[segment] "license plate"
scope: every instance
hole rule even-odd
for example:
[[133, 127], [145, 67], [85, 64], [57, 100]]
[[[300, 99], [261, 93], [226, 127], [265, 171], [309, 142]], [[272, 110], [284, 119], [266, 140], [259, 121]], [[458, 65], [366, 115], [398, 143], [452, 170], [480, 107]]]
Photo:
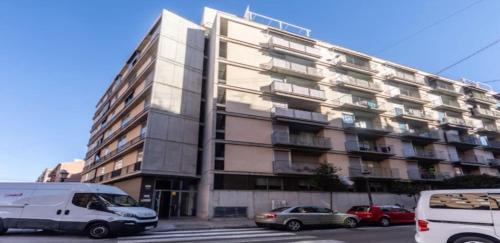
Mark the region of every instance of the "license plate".
[[154, 228], [154, 226], [147, 226], [146, 225], [145, 230], [149, 230]]

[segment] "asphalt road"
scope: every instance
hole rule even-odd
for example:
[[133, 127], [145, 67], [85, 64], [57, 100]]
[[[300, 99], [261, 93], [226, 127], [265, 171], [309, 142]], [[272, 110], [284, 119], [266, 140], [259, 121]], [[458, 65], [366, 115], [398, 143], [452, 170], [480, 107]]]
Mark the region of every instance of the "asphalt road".
[[92, 240], [82, 235], [75, 235], [47, 232], [35, 231], [10, 231], [5, 235], [0, 237], [0, 242], [11, 243], [62, 243], [77, 242], [130, 243], [176, 242], [214, 242], [236, 243], [259, 242], [279, 242], [320, 243], [414, 243], [414, 238], [415, 229], [414, 225], [399, 225], [401, 226], [381, 227], [372, 227], [368, 226], [352, 229], [339, 228], [315, 229], [308, 229], [298, 232], [292, 232], [277, 230], [255, 228], [231, 229], [196, 230], [182, 231], [154, 232], [147, 232], [141, 235], [120, 237], [111, 239], [101, 240]]

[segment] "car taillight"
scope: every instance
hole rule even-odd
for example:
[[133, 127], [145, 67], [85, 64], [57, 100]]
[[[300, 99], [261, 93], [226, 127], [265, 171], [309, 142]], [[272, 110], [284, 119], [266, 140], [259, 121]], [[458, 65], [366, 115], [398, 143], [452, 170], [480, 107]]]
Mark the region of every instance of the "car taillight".
[[425, 231], [429, 231], [428, 222], [424, 220], [417, 220], [418, 229], [420, 232]]
[[278, 216], [275, 214], [265, 214], [265, 216], [264, 214], [265, 218], [272, 219], [272, 218], [276, 218]]

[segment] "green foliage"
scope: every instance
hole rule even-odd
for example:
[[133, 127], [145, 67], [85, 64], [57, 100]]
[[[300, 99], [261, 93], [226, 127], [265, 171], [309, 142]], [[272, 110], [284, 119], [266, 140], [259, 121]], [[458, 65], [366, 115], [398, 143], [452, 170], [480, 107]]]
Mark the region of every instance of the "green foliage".
[[500, 177], [491, 176], [487, 175], [466, 175], [464, 176], [459, 176], [450, 178], [443, 181], [443, 183], [438, 187], [441, 189], [470, 189], [493, 188], [500, 188]]
[[326, 163], [321, 163], [319, 167], [315, 170], [313, 175], [311, 179], [312, 185], [316, 188], [320, 190], [327, 191], [339, 190], [343, 190], [345, 186], [343, 186], [339, 179], [338, 174], [337, 174], [340, 170], [340, 169], [329, 164], [325, 162]]

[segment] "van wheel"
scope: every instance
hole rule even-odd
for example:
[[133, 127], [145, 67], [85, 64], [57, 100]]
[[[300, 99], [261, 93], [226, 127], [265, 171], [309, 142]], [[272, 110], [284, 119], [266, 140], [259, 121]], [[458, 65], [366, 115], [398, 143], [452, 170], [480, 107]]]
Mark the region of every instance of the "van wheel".
[[300, 221], [296, 220], [291, 220], [286, 223], [286, 228], [291, 231], [299, 231], [302, 227], [302, 223]]
[[464, 236], [466, 237], [461, 237], [453, 241], [453, 243], [493, 243], [495, 242], [491, 240], [486, 238], [475, 236]]
[[388, 227], [390, 225], [390, 221], [387, 217], [383, 217], [382, 219], [381, 217], [379, 224], [380, 222], [380, 225], [384, 227]]
[[344, 227], [349, 228], [356, 228], [358, 224], [357, 220], [353, 218], [346, 218], [344, 221]]
[[105, 223], [94, 223], [90, 225], [89, 225], [87, 229], [87, 233], [90, 238], [97, 239], [102, 239], [107, 237], [110, 235], [110, 231], [108, 225]]

